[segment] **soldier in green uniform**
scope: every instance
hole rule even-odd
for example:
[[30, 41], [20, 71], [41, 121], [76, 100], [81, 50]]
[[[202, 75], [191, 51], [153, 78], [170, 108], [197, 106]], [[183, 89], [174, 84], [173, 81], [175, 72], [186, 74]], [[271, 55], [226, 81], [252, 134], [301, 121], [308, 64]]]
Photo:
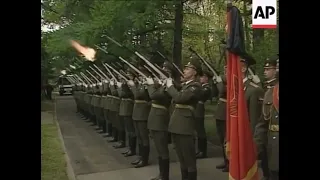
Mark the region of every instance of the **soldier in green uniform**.
[[79, 89], [78, 84], [73, 84], [72, 90], [73, 88], [72, 92], [76, 105], [76, 113], [77, 113], [81, 112], [79, 110], [79, 90], [78, 92]]
[[87, 91], [86, 96], [86, 107], [89, 120], [92, 121], [93, 118], [92, 117], [91, 101], [92, 99], [92, 85], [90, 84], [88, 84], [86, 88], [86, 93]]
[[[152, 101], [151, 108], [148, 119], [148, 129], [150, 130], [151, 136], [153, 140], [158, 154], [159, 176], [155, 178], [152, 178], [152, 180], [169, 180], [169, 154], [168, 143], [169, 139], [168, 130], [168, 125], [170, 118], [169, 109], [171, 101], [171, 97], [165, 90], [165, 86], [162, 86], [161, 83], [156, 81], [156, 84], [152, 78], [148, 78], [146, 79], [148, 86], [148, 92], [150, 97]], [[168, 64], [163, 68], [168, 68], [169, 64]], [[173, 67], [169, 70], [172, 71]]]
[[97, 121], [99, 125], [99, 129], [103, 131], [105, 125], [104, 120], [103, 110], [102, 103], [101, 105], [103, 98], [102, 100], [102, 95], [103, 89], [102, 82], [98, 82], [100, 83], [97, 83], [98, 90], [96, 94], [97, 94], [96, 107], [96, 113]]
[[249, 77], [248, 79], [248, 65], [246, 61], [247, 60], [241, 59], [242, 65], [242, 69], [241, 67], [243, 81], [245, 94], [246, 103], [252, 132], [252, 136], [254, 133], [255, 127], [261, 115], [262, 106], [262, 102], [264, 93], [262, 88], [258, 85], [253, 82]]
[[102, 127], [102, 133], [107, 133], [107, 120], [104, 107], [106, 97], [105, 90], [105, 81], [107, 80], [102, 80], [101, 83], [100, 91], [101, 95], [101, 99], [100, 104], [101, 111]]
[[[226, 74], [222, 75], [220, 79], [218, 79], [215, 81], [218, 91], [218, 97], [219, 97], [215, 116], [216, 120], [216, 125], [217, 133], [219, 138], [220, 144], [222, 147], [223, 155], [223, 159], [224, 159], [223, 163], [216, 166], [217, 169], [222, 169], [223, 172], [228, 172], [229, 170], [229, 162], [226, 156], [225, 142], [226, 132], [226, 103], [227, 93], [227, 89]], [[226, 73], [226, 68], [225, 66], [224, 73]]]
[[[136, 84], [131, 80], [128, 81], [128, 84], [130, 87], [135, 99], [134, 104], [132, 116], [133, 122], [134, 122], [135, 132], [138, 139], [139, 149], [139, 154], [141, 157], [130, 163], [136, 166], [134, 167], [138, 168], [146, 166], [148, 164], [150, 148], [149, 143], [149, 133], [147, 125], [147, 122], [150, 110], [150, 98], [147, 91], [147, 87], [146, 85], [142, 83], [142, 77], [140, 77], [140, 83]], [[140, 72], [141, 70], [144, 74], [149, 75], [149, 73], [141, 66], [139, 66]]]
[[92, 94], [91, 103], [91, 110], [93, 125], [95, 125], [99, 126], [99, 122], [97, 120], [97, 115], [96, 111], [97, 111], [96, 105], [98, 97], [97, 95], [98, 89], [97, 85], [95, 82], [92, 86], [92, 91], [91, 96]]
[[[247, 107], [252, 133], [253, 137], [254, 135], [255, 128], [261, 116], [262, 110], [262, 104], [264, 93], [263, 89], [257, 84], [253, 82], [253, 79], [251, 79], [248, 73], [248, 67], [249, 67], [247, 62], [245, 59], [241, 59], [242, 67], [241, 69], [244, 86], [245, 96]], [[258, 159], [261, 159], [261, 166], [263, 174], [263, 179], [268, 179], [269, 175], [268, 167], [267, 162], [266, 156], [262, 157], [258, 157]]]
[[90, 84], [89, 87], [90, 87], [89, 94], [89, 101], [88, 103], [89, 105], [90, 119], [93, 124], [94, 125], [92, 126], [97, 125], [96, 119], [94, 111], [94, 105], [93, 105], [95, 101], [95, 97], [94, 95], [96, 91], [96, 84], [92, 83], [94, 84]]
[[86, 98], [87, 100], [86, 93], [87, 95], [86, 90], [86, 86], [88, 86], [84, 83], [82, 83], [81, 88], [81, 93], [80, 97], [81, 103], [82, 116], [81, 118], [85, 120], [88, 119], [88, 115], [86, 105]]
[[[119, 116], [120, 98], [118, 97], [118, 93], [117, 88], [115, 82], [116, 81], [112, 79], [110, 82], [110, 85], [109, 85], [111, 93], [110, 98], [111, 96], [111, 101], [109, 105], [110, 120], [111, 118], [112, 120], [112, 122], [114, 138], [108, 141], [111, 142], [118, 142], [121, 138], [118, 137], [122, 135], [119, 132], [120, 129], [118, 128], [122, 128], [120, 126]], [[117, 144], [115, 144], [114, 147], [117, 147]], [[119, 143], [121, 143], [120, 141]]]
[[259, 156], [265, 152], [268, 159], [269, 176], [269, 180], [279, 180], [279, 96], [278, 91], [279, 89], [277, 75], [277, 68], [276, 70], [278, 56], [271, 58], [265, 62], [264, 70], [264, 74], [267, 81], [266, 82], [267, 91], [265, 93], [263, 102], [262, 113], [263, 115], [256, 126], [255, 133], [255, 141], [258, 147], [258, 152]]
[[[134, 103], [133, 100], [134, 99], [133, 94], [129, 88], [129, 86], [123, 81], [120, 88], [118, 89], [121, 100], [119, 114], [123, 121], [125, 128], [126, 132], [128, 135], [129, 141], [128, 139], [129, 148], [128, 150], [122, 153], [125, 157], [136, 155], [136, 146], [137, 140], [135, 132], [132, 118], [133, 106]], [[134, 74], [129, 71], [128, 70], [127, 75], [132, 81], [134, 78]]]
[[[116, 122], [118, 134], [118, 144], [114, 145], [113, 147], [117, 149], [120, 148], [124, 148], [126, 144], [126, 135], [125, 130], [124, 119], [122, 115], [121, 103], [122, 101], [121, 99], [123, 94], [122, 93], [122, 83], [118, 81], [117, 83], [116, 81], [116, 89], [114, 89], [118, 92], [114, 93], [113, 92], [113, 96], [117, 96], [119, 99], [119, 106], [117, 105], [118, 108], [116, 109], [119, 110], [115, 112], [117, 112], [117, 122]], [[114, 90], [112, 87], [111, 89], [112, 93]], [[125, 90], [125, 87], [124, 88]]]
[[212, 95], [212, 89], [210, 86], [209, 81], [213, 76], [213, 75], [209, 70], [205, 69], [203, 69], [203, 76], [200, 77], [200, 82], [202, 86], [200, 93], [200, 99], [197, 104], [195, 112], [196, 125], [197, 139], [198, 151], [196, 155], [196, 158], [206, 158], [207, 156], [207, 140], [204, 122], [205, 116], [205, 105], [204, 105], [207, 100], [211, 99]]
[[110, 137], [113, 136], [112, 119], [110, 116], [109, 108], [110, 106], [111, 98], [110, 96], [111, 92], [109, 86], [109, 82], [108, 80], [104, 80], [103, 83], [103, 87], [104, 91], [103, 96], [104, 94], [103, 100], [104, 118], [106, 122], [106, 130], [107, 134], [106, 137]]
[[195, 180], [197, 179], [196, 154], [195, 146], [194, 142], [195, 124], [195, 119], [194, 112], [197, 104], [200, 99], [199, 95], [201, 91], [201, 84], [195, 80], [197, 76], [201, 75], [202, 71], [199, 61], [194, 60], [185, 65], [184, 74], [184, 81], [180, 92], [174, 87], [173, 82], [171, 78], [166, 79], [166, 83], [167, 91], [174, 101], [176, 103], [172, 114], [169, 122], [168, 131], [171, 132], [172, 139], [175, 146], [175, 148], [180, 164], [182, 179]]

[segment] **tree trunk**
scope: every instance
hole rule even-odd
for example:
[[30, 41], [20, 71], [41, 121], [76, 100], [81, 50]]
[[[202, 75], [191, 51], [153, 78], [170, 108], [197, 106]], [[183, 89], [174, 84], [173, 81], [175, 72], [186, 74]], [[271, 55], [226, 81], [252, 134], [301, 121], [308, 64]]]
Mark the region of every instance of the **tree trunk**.
[[244, 25], [245, 37], [245, 41], [246, 49], [249, 53], [251, 49], [251, 41], [249, 33], [249, 29], [248, 24], [249, 26], [247, 14], [248, 14], [247, 6], [246, 2], [243, 2], [243, 9], [244, 13], [243, 11], [244, 17], [243, 16], [244, 20]]
[[264, 38], [264, 29], [253, 29], [253, 52], [255, 52], [259, 51], [261, 47], [260, 46], [260, 45]]
[[176, 0], [175, 7], [175, 22], [174, 35], [173, 54], [173, 62], [179, 67], [181, 67], [182, 53], [182, 32], [183, 14], [183, 4], [182, 0]]

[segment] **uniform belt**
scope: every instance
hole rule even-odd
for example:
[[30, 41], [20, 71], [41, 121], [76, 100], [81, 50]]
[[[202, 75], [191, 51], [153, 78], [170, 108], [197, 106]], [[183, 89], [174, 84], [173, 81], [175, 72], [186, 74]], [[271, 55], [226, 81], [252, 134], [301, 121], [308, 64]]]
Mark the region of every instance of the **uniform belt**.
[[109, 95], [106, 96], [109, 97], [119, 100], [120, 100], [120, 98], [115, 96]]
[[198, 101], [198, 104], [204, 104], [204, 102], [202, 101]]
[[102, 95], [103, 98], [106, 98], [108, 96]]
[[227, 100], [223, 98], [219, 98], [219, 101], [226, 102], [227, 102]]
[[167, 109], [165, 106], [153, 103], [152, 102], [152, 107], [162, 109], [168, 110]]
[[269, 128], [269, 130], [275, 132], [279, 132], [279, 125], [270, 125]]
[[120, 100], [129, 101], [134, 101], [132, 99], [128, 98], [123, 98]]
[[191, 109], [190, 110], [194, 111], [194, 107], [190, 106], [192, 105], [177, 104], [176, 103], [175, 108], [187, 109]]
[[133, 102], [138, 103], [149, 103], [147, 101], [143, 100], [136, 100]]

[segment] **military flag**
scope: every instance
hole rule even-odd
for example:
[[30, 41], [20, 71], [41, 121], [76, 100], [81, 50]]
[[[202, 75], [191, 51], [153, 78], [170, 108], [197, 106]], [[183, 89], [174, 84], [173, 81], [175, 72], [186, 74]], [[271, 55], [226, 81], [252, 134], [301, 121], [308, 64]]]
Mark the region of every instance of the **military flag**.
[[227, 28], [228, 35], [227, 42], [227, 86], [228, 89], [227, 94], [227, 120], [226, 143], [226, 153], [229, 160], [229, 180], [258, 180], [258, 174], [257, 157], [256, 146], [254, 142], [250, 128], [248, 111], [244, 94], [244, 88], [241, 69], [240, 56], [246, 56], [244, 44], [244, 36], [242, 20], [241, 18], [239, 9], [228, 2], [227, 23], [228, 21]]

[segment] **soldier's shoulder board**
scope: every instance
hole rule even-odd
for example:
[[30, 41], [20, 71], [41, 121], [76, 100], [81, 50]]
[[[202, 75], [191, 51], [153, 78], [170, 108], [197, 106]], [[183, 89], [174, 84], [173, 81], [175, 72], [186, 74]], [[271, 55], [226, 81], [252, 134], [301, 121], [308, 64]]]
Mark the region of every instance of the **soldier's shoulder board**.
[[258, 87], [260, 86], [252, 82], [249, 83], [249, 84], [254, 87], [256, 88], [260, 88]]

